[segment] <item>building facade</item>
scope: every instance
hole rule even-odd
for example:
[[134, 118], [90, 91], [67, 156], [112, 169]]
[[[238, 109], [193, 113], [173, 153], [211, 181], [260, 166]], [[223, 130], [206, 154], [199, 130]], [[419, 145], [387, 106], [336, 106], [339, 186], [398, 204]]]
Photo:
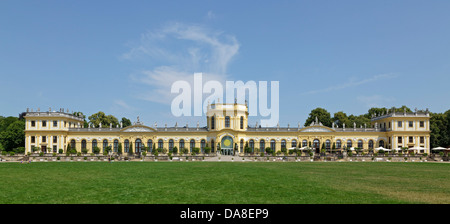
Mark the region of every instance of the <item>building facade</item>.
[[96, 146], [102, 151], [109, 146], [117, 153], [120, 143], [123, 149], [123, 153], [128, 153], [130, 149], [134, 153], [140, 153], [145, 145], [151, 152], [157, 148], [163, 148], [170, 152], [174, 147], [188, 149], [191, 153], [194, 148], [199, 148], [203, 153], [204, 147], [210, 147], [212, 152], [216, 152], [219, 146], [222, 154], [230, 155], [235, 153], [244, 154], [244, 148], [246, 144], [254, 153], [264, 152], [268, 147], [276, 151], [295, 148], [313, 148], [317, 152], [324, 147], [327, 151], [358, 148], [372, 150], [381, 147], [394, 149], [406, 147], [418, 153], [430, 153], [430, 117], [428, 112], [398, 113], [393, 112], [372, 117], [370, 127], [351, 127], [323, 126], [317, 119], [308, 126], [304, 127], [261, 127], [257, 124], [252, 128], [248, 123], [248, 107], [244, 104], [209, 104], [206, 116], [208, 126], [204, 127], [186, 125], [169, 127], [165, 126], [159, 128], [156, 123], [153, 127], [143, 125], [139, 120], [131, 126], [125, 127], [108, 125], [108, 127], [83, 127], [84, 119], [63, 110], [44, 112], [26, 112], [24, 116], [26, 120], [25, 136], [26, 152], [40, 151], [46, 153], [58, 152], [61, 148], [65, 152], [69, 146], [79, 152], [86, 151], [91, 154]]

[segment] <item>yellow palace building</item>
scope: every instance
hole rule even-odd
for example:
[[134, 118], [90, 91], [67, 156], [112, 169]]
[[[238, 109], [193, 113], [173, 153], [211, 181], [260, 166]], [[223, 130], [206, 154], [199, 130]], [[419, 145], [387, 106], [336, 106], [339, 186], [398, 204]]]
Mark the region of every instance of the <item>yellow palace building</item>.
[[318, 152], [324, 146], [328, 152], [332, 147], [336, 150], [359, 148], [370, 150], [379, 148], [396, 149], [406, 147], [418, 153], [430, 153], [430, 119], [429, 112], [397, 113], [394, 110], [390, 113], [378, 115], [371, 118], [371, 127], [344, 127], [325, 127], [317, 119], [308, 126], [304, 127], [261, 127], [257, 125], [251, 128], [248, 122], [248, 108], [246, 104], [233, 104], [210, 104], [207, 108], [207, 127], [192, 126], [184, 126], [160, 127], [155, 124], [153, 127], [143, 125], [139, 120], [131, 126], [125, 127], [110, 125], [106, 127], [83, 127], [84, 119], [63, 111], [34, 112], [26, 111], [24, 118], [26, 119], [25, 142], [26, 153], [36, 150], [46, 153], [57, 152], [62, 148], [65, 152], [68, 145], [80, 152], [84, 149], [91, 153], [93, 148], [97, 147], [103, 150], [110, 145], [113, 151], [117, 153], [120, 142], [123, 148], [123, 153], [128, 153], [132, 145], [132, 153], [140, 153], [143, 146], [148, 146], [150, 151], [156, 148], [166, 149], [170, 152], [175, 146], [179, 150], [183, 148], [191, 151], [195, 148], [200, 148], [201, 152], [209, 145], [211, 152], [217, 152], [218, 147], [222, 148], [220, 153], [228, 155], [237, 154], [243, 155], [245, 144], [255, 153], [263, 152], [268, 147], [276, 151], [284, 151], [281, 149], [303, 148], [310, 147]]

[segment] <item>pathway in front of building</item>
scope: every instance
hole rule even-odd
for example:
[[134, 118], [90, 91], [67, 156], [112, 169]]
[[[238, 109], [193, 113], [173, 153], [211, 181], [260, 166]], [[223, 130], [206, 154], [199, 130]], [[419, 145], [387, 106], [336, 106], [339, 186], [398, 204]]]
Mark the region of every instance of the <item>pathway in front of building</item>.
[[248, 159], [243, 160], [242, 161], [243, 157], [238, 156], [220, 155], [218, 155], [218, 156], [206, 158], [205, 159], [204, 161], [212, 161], [229, 162], [237, 162], [248, 161], [252, 161]]

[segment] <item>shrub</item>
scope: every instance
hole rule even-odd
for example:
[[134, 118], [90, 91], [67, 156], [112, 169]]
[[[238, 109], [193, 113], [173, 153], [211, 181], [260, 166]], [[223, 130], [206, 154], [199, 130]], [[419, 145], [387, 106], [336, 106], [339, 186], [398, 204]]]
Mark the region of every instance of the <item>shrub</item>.
[[10, 156], [14, 156], [15, 154], [15, 152], [11, 151], [9, 153]]
[[209, 147], [205, 147], [204, 150], [205, 154], [209, 154], [211, 152], [211, 148]]
[[58, 152], [59, 154], [63, 154], [63, 149], [59, 149]]
[[88, 152], [89, 151], [85, 148], [81, 148], [83, 149], [81, 150], [83, 154], [87, 154]]
[[178, 153], [178, 149], [175, 145], [175, 148], [174, 146], [172, 150], [173, 154], [177, 154]]
[[60, 157], [58, 155], [57, 160], [60, 160]]
[[39, 156], [43, 156], [44, 154], [45, 153], [41, 152], [40, 151]]
[[193, 148], [193, 153], [198, 154], [199, 154], [200, 150], [200, 148]]
[[19, 147], [14, 150], [14, 151], [19, 154], [21, 154], [25, 152], [25, 147]]
[[81, 156], [81, 152], [77, 152], [77, 156]]
[[2, 151], [2, 155], [5, 156], [7, 155], [7, 152], [6, 151]]
[[143, 154], [142, 155], [145, 157], [147, 154], [145, 151], [141, 153]]
[[93, 147], [93, 152], [94, 154], [98, 154], [100, 152], [100, 148], [98, 147]]
[[87, 160], [87, 157], [84, 157], [84, 160]]
[[52, 156], [56, 156], [58, 154], [54, 153], [53, 152]]

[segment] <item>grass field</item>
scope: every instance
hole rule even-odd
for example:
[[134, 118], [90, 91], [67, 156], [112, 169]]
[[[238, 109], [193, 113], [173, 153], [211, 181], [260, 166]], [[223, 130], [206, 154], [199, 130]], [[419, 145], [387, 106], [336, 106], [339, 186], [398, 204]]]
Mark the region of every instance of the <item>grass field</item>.
[[238, 162], [68, 162], [36, 162], [31, 164], [9, 163], [0, 163], [0, 204], [49, 204], [60, 203], [77, 204], [81, 203], [98, 204], [132, 204], [136, 203], [147, 204], [206, 204], [320, 204], [337, 203], [341, 204], [416, 203], [450, 203], [450, 164], [438, 163], [397, 163], [375, 162], [316, 162], [310, 163]]

